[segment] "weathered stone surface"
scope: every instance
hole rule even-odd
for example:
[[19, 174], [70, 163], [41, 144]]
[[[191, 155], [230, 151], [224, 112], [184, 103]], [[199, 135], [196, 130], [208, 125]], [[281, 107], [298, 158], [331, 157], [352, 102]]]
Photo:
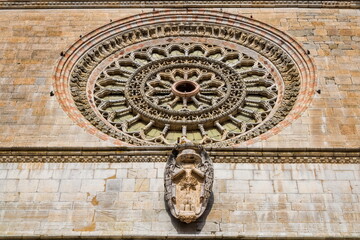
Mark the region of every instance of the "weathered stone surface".
[[212, 189], [214, 178], [214, 171], [212, 161], [205, 149], [200, 145], [194, 144], [185, 138], [183, 138], [181, 143], [174, 147], [171, 154], [168, 159], [164, 173], [164, 182], [165, 198], [166, 204], [173, 216], [177, 219], [188, 224], [194, 222], [202, 216], [207, 207], [212, 194]]
[[[75, 13], [70, 10], [49, 10], [45, 12], [37, 10], [24, 12], [10, 11], [2, 11], [0, 22], [4, 29], [0, 38], [2, 59], [0, 80], [1, 86], [0, 109], [2, 113], [0, 139], [2, 146], [110, 146], [110, 144], [86, 133], [67, 117], [57, 103], [55, 97], [51, 97], [53, 69], [62, 52], [82, 35], [113, 20], [141, 13], [140, 9], [129, 9], [116, 11], [98, 10], [79, 10]], [[290, 127], [267, 140], [252, 146], [257, 147], [357, 147], [359, 140], [359, 114], [357, 106], [360, 97], [357, 91], [360, 83], [359, 64], [359, 18], [356, 10], [324, 9], [320, 11], [315, 9], [250, 9], [226, 9], [225, 11], [252, 17], [257, 20], [265, 22], [290, 34], [306, 48], [316, 63], [318, 82], [317, 89], [321, 89], [321, 93], [315, 96], [308, 111]], [[23, 21], [28, 24], [19, 24]]]
[[[189, 236], [189, 232], [207, 236], [222, 236], [323, 237], [359, 237], [360, 164], [271, 164], [272, 157], [266, 158], [267, 164], [235, 164], [232, 151], [221, 157], [222, 162], [231, 159], [232, 163], [215, 163], [214, 200], [209, 214], [190, 230], [172, 222], [165, 208], [162, 182], [165, 162], [146, 162], [149, 156], [144, 157], [142, 162], [83, 163], [79, 161], [72, 163], [50, 163], [54, 159], [61, 160], [62, 156], [46, 156], [47, 163], [0, 163], [0, 236], [7, 236], [64, 236], [99, 235], [134, 236], [138, 235], [175, 236], [182, 234]], [[54, 67], [60, 58], [60, 53], [85, 34], [113, 20], [139, 14], [153, 9], [112, 9], [63, 10], [0, 11], [0, 142], [2, 147], [104, 147], [113, 145], [89, 134], [72, 122], [60, 107], [55, 96], [50, 96], [53, 86]], [[247, 146], [253, 148], [309, 148], [358, 148], [360, 139], [360, 68], [360, 18], [358, 9], [297, 9], [293, 8], [261, 9], [235, 9], [227, 8], [222, 11], [243, 15], [264, 22], [289, 34], [307, 50], [316, 64], [317, 82], [315, 95], [307, 111], [290, 126], [266, 140]], [[282, 161], [292, 160], [291, 156], [275, 156]], [[347, 162], [350, 157], [344, 156], [342, 161]]]
[[[92, 178], [77, 178], [64, 174], [62, 179], [55, 180], [45, 173], [49, 179], [31, 179], [21, 180], [11, 179], [1, 180], [0, 188], [4, 192], [0, 192], [0, 229], [2, 236], [11, 233], [16, 235], [57, 234], [55, 226], [61, 229], [62, 235], [79, 235], [85, 232], [91, 235], [108, 227], [107, 232], [115, 234], [120, 230], [129, 235], [138, 234], [164, 236], [171, 233], [176, 235], [176, 229], [182, 229], [183, 225], [171, 222], [171, 216], [165, 211], [163, 181], [163, 175], [146, 180], [142, 177], [127, 179], [120, 178], [106, 179], [107, 175], [92, 175]], [[354, 165], [348, 164], [339, 165], [335, 164], [277, 164], [276, 166], [262, 171], [267, 172], [261, 180], [253, 180], [221, 179], [214, 181], [214, 186], [225, 184], [225, 188], [221, 187], [213, 187], [214, 202], [210, 204], [210, 211], [205, 220], [199, 219], [200, 233], [211, 236], [213, 230], [219, 234], [263, 235], [278, 236], [282, 232], [286, 232], [286, 236], [306, 236], [310, 234], [318, 236], [356, 236], [359, 232], [357, 226], [360, 213], [359, 204], [359, 180], [346, 180], [326, 179], [315, 174], [316, 180], [311, 174], [307, 180], [304, 175], [299, 179], [290, 180], [274, 179], [269, 177], [279, 173], [278, 167], [289, 169], [298, 176], [298, 172], [316, 169], [321, 172], [325, 171], [348, 171], [354, 173], [358, 171]], [[82, 164], [60, 163], [48, 163], [48, 169], [65, 173], [82, 169]], [[121, 169], [136, 170], [131, 163], [118, 163], [112, 166], [93, 163], [94, 169], [114, 171]], [[256, 169], [265, 167], [254, 163], [254, 168], [241, 170], [244, 175], [255, 176]], [[20, 163], [0, 164], [3, 170], [17, 169]], [[158, 168], [152, 163], [142, 163], [149, 170]], [[214, 163], [214, 172], [225, 169], [222, 165]], [[234, 164], [238, 170], [242, 164]], [[18, 189], [23, 189], [19, 195]], [[270, 232], [269, 227], [275, 227]]]

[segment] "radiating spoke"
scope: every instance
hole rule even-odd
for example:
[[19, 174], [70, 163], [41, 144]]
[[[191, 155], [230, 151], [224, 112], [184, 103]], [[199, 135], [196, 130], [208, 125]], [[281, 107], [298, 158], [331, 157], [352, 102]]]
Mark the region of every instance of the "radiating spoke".
[[184, 136], [198, 143], [208, 144], [234, 138], [251, 130], [269, 116], [277, 100], [278, 86], [273, 77], [260, 62], [249, 56], [236, 50], [212, 45], [200, 44], [196, 45], [192, 44], [170, 43], [159, 46], [152, 46], [133, 52], [114, 61], [101, 73], [95, 84], [94, 98], [96, 106], [107, 121], [112, 124], [119, 130], [139, 139], [157, 144], [174, 144], [179, 137]]
[[104, 88], [99, 91], [95, 93], [95, 96], [99, 98], [103, 98], [110, 95], [115, 94], [115, 95], [119, 94], [123, 94], [124, 93], [124, 89], [120, 88], [118, 89], [114, 89]]

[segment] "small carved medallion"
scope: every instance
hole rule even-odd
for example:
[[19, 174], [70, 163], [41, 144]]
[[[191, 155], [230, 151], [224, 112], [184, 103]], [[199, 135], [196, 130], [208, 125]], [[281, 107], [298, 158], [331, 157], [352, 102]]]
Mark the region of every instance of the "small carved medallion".
[[183, 222], [188, 223], [192, 222], [199, 218], [202, 215], [206, 208], [211, 195], [213, 180], [213, 166], [210, 158], [202, 146], [191, 143], [183, 143], [175, 146], [168, 160], [165, 171], [165, 200], [173, 216]]

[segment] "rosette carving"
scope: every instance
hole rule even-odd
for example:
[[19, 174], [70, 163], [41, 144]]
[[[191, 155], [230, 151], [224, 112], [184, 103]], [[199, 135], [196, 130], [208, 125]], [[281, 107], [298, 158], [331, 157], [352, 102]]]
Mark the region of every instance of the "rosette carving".
[[[211, 18], [202, 22], [201, 17], [188, 21], [155, 20], [151, 25], [143, 23], [116, 31], [92, 45], [88, 42], [88, 50], [77, 56], [77, 60], [64, 63], [72, 66], [62, 78], [67, 78], [73, 103], [87, 123], [80, 119], [81, 125], [91, 124], [91, 132], [99, 131], [102, 138], [110, 138], [122, 143], [137, 145], [174, 145], [178, 138], [184, 136], [195, 143], [216, 146], [230, 146], [242, 143], [267, 132], [285, 119], [292, 110], [298, 98], [303, 74], [299, 71], [306, 66], [299, 57], [295, 60], [282, 46], [281, 41], [275, 41], [259, 31], [252, 32], [241, 28], [239, 24], [226, 25]], [[78, 118], [79, 114], [72, 113], [73, 118]]]

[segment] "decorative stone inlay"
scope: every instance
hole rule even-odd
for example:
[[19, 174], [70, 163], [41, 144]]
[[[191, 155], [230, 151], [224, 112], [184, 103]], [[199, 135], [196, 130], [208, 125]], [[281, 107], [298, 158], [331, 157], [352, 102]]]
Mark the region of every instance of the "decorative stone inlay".
[[[158, 17], [144, 15], [140, 24], [132, 23], [131, 27], [121, 30], [85, 46], [82, 54], [77, 53], [69, 55], [75, 60], [66, 61], [67, 68], [62, 68], [63, 61], [58, 68], [63, 72], [57, 75], [59, 82], [69, 82], [72, 101], [60, 99], [66, 111], [81, 125], [104, 139], [119, 139], [113, 143], [121, 145], [125, 143], [137, 145], [166, 144], [175, 144], [178, 138], [185, 136], [194, 142], [216, 146], [230, 146], [245, 142], [267, 132], [278, 124], [277, 129], [267, 136], [279, 131], [280, 124], [289, 124], [289, 120], [283, 121], [290, 115], [293, 120], [310, 101], [302, 102], [298, 99], [299, 92], [303, 89], [301, 98], [310, 98], [313, 91], [313, 82], [310, 88], [304, 88], [313, 80], [314, 74], [307, 67], [300, 56], [295, 54], [298, 49], [293, 49], [289, 52], [291, 45], [279, 45], [277, 41], [261, 34], [260, 30], [252, 32], [235, 24], [227, 25], [226, 22], [211, 21], [213, 13], [209, 14], [206, 19], [201, 19], [201, 15], [193, 19], [193, 13], [185, 14], [185, 18], [163, 19], [160, 12]], [[58, 97], [63, 93], [68, 96], [69, 90], [64, 85], [57, 90]], [[293, 109], [296, 102], [300, 103], [304, 106]], [[74, 112], [74, 104], [82, 116]], [[89, 126], [84, 119], [91, 123], [95, 128]], [[164, 15], [172, 14], [171, 10]], [[98, 134], [98, 130], [105, 134]], [[147, 25], [147, 21], [153, 24]]]

